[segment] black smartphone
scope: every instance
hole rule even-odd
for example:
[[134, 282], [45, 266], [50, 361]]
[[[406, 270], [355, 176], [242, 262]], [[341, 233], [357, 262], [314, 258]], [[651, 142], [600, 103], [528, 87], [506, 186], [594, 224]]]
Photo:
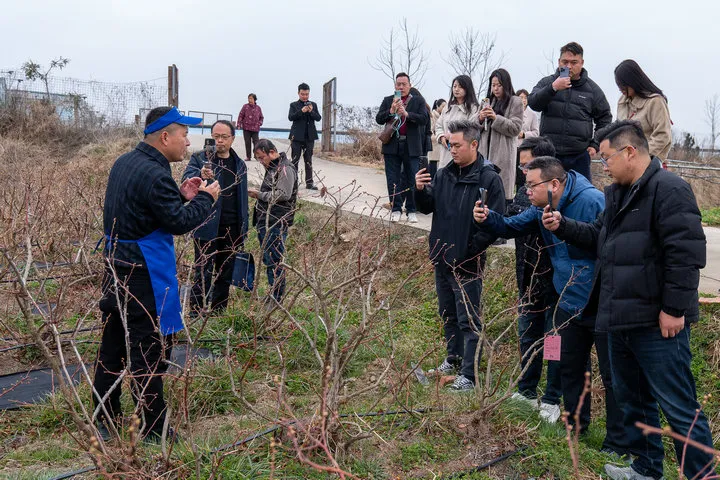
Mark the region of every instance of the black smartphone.
[[569, 67], [561, 67], [559, 77], [563, 78], [568, 77], [570, 76]]
[[216, 150], [216, 144], [215, 139], [211, 138], [206, 138], [204, 141], [204, 149], [207, 155], [215, 154]]
[[426, 156], [420, 156], [419, 158], [418, 171], [420, 171], [428, 168], [428, 157]]
[[553, 199], [552, 190], [548, 189], [547, 191], [548, 199], [548, 204], [550, 207], [550, 212], [554, 211], [553, 210]]
[[479, 189], [479, 196], [480, 206], [484, 208], [487, 204], [487, 191], [485, 188], [481, 187]]

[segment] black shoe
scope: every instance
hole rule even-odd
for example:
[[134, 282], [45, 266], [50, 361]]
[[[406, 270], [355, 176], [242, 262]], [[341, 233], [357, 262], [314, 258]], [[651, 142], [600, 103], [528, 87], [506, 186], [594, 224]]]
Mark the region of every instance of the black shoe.
[[306, 189], [311, 190], [318, 190], [318, 187], [313, 184], [314, 185], [306, 185]]
[[98, 431], [98, 433], [103, 442], [107, 442], [111, 441], [112, 437], [111, 433], [104, 422], [100, 421], [97, 421], [95, 425]]
[[[152, 430], [147, 433], [143, 440], [144, 443], [149, 444], [160, 444], [162, 439], [162, 430]], [[181, 437], [177, 433], [172, 427], [168, 427], [167, 438], [168, 442], [172, 443], [176, 443], [181, 441]]]

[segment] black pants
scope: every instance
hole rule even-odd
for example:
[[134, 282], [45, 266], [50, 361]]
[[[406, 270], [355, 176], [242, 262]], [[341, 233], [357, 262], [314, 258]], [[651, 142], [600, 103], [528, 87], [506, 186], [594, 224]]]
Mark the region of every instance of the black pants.
[[590, 181], [592, 181], [591, 168], [591, 158], [589, 152], [586, 151], [576, 155], [558, 155], [556, 156], [561, 162], [566, 171], [574, 170], [586, 177]]
[[[141, 403], [144, 420], [143, 433], [154, 432], [161, 432], [165, 421], [166, 407], [163, 395], [163, 384], [162, 375], [167, 371], [167, 363], [163, 360], [170, 357], [173, 339], [172, 335], [164, 337], [163, 343], [155, 326], [157, 313], [149, 277], [145, 274], [132, 277], [120, 275], [120, 280], [129, 290], [131, 300], [127, 302], [127, 319], [130, 348], [130, 364], [132, 392], [135, 404]], [[106, 273], [103, 283], [104, 296], [100, 303], [104, 328], [95, 371], [94, 387], [100, 397], [93, 395], [93, 402], [96, 409], [99, 404], [99, 399], [105, 396], [127, 364], [127, 351], [125, 339], [125, 333], [110, 276]], [[118, 421], [122, 414], [120, 399], [122, 382], [109, 395], [105, 405], [110, 418], [106, 418], [101, 410], [98, 418], [107, 422]], [[121, 305], [125, 304], [125, 289], [120, 289]]]
[[[253, 158], [253, 152], [256, 145], [259, 139], [259, 132], [255, 132], [251, 131], [243, 130], [243, 134], [246, 154], [246, 159], [249, 160]], [[251, 146], [251, 141], [252, 143], [252, 149]]]
[[302, 154], [305, 167], [305, 178], [306, 188], [314, 185], [312, 162], [312, 158], [314, 146], [314, 140], [298, 141], [294, 139], [291, 143], [291, 156], [292, 162], [298, 172], [298, 178], [299, 176], [299, 160]]
[[195, 281], [192, 289], [191, 304], [195, 309], [209, 307], [211, 311], [221, 310], [227, 307], [228, 300], [234, 265], [235, 254], [242, 250], [243, 246], [241, 236], [241, 230], [238, 224], [220, 225], [217, 238], [209, 241], [194, 239], [195, 259]]
[[[586, 371], [590, 371], [590, 357], [593, 344], [595, 344], [602, 381], [605, 391], [606, 423], [606, 434], [602, 447], [622, 454], [626, 453], [622, 408], [616, 402], [612, 381], [608, 350], [608, 333], [595, 332], [593, 319], [583, 318], [579, 321], [571, 320], [571, 313], [558, 308], [554, 324], [559, 327], [567, 322], [566, 326], [560, 330], [561, 340], [561, 352], [560, 367], [564, 409], [569, 412], [571, 425], [575, 424], [574, 416], [584, 387]], [[591, 395], [589, 392], [584, 398], [579, 417], [581, 434], [587, 430], [591, 419]]]

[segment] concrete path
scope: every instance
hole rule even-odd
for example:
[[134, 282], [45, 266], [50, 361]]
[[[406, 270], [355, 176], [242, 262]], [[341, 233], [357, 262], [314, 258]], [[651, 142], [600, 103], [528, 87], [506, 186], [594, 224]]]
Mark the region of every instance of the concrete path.
[[[387, 201], [387, 188], [383, 169], [348, 165], [323, 159], [320, 155], [314, 155], [313, 162], [315, 174], [321, 178], [320, 184], [326, 186], [330, 194], [344, 202], [344, 210], [366, 215], [371, 215], [389, 222], [390, 212], [380, 206]], [[706, 227], [705, 231], [707, 239], [707, 267], [701, 271], [700, 292], [720, 295], [720, 228]], [[299, 192], [299, 197], [305, 200], [334, 207], [336, 203], [320, 197], [319, 191], [307, 190], [301, 186]], [[254, 160], [247, 164], [249, 168], [250, 183], [260, 185], [265, 170], [260, 163]], [[431, 215], [418, 214], [419, 223], [415, 224], [408, 224], [404, 215], [403, 223], [426, 231], [430, 229]], [[191, 151], [202, 149], [204, 137], [209, 137], [209, 135], [189, 134], [192, 144]], [[273, 143], [282, 151], [286, 151], [289, 157], [289, 141], [285, 139], [273, 139]], [[240, 155], [244, 157], [244, 148], [241, 137], [237, 137], [234, 147]], [[507, 246], [512, 248], [513, 242], [509, 241]], [[301, 175], [305, 174], [301, 165]]]

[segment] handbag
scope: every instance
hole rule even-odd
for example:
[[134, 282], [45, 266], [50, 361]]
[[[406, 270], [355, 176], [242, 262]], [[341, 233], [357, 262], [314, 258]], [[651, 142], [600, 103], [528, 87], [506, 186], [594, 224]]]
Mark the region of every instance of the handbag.
[[378, 136], [378, 137], [383, 145], [387, 144], [391, 141], [392, 137], [396, 130], [399, 118], [395, 117], [388, 121], [383, 128], [382, 132]]
[[231, 284], [247, 292], [251, 292], [254, 288], [255, 268], [255, 261], [252, 253], [246, 252], [240, 252], [236, 254]]

